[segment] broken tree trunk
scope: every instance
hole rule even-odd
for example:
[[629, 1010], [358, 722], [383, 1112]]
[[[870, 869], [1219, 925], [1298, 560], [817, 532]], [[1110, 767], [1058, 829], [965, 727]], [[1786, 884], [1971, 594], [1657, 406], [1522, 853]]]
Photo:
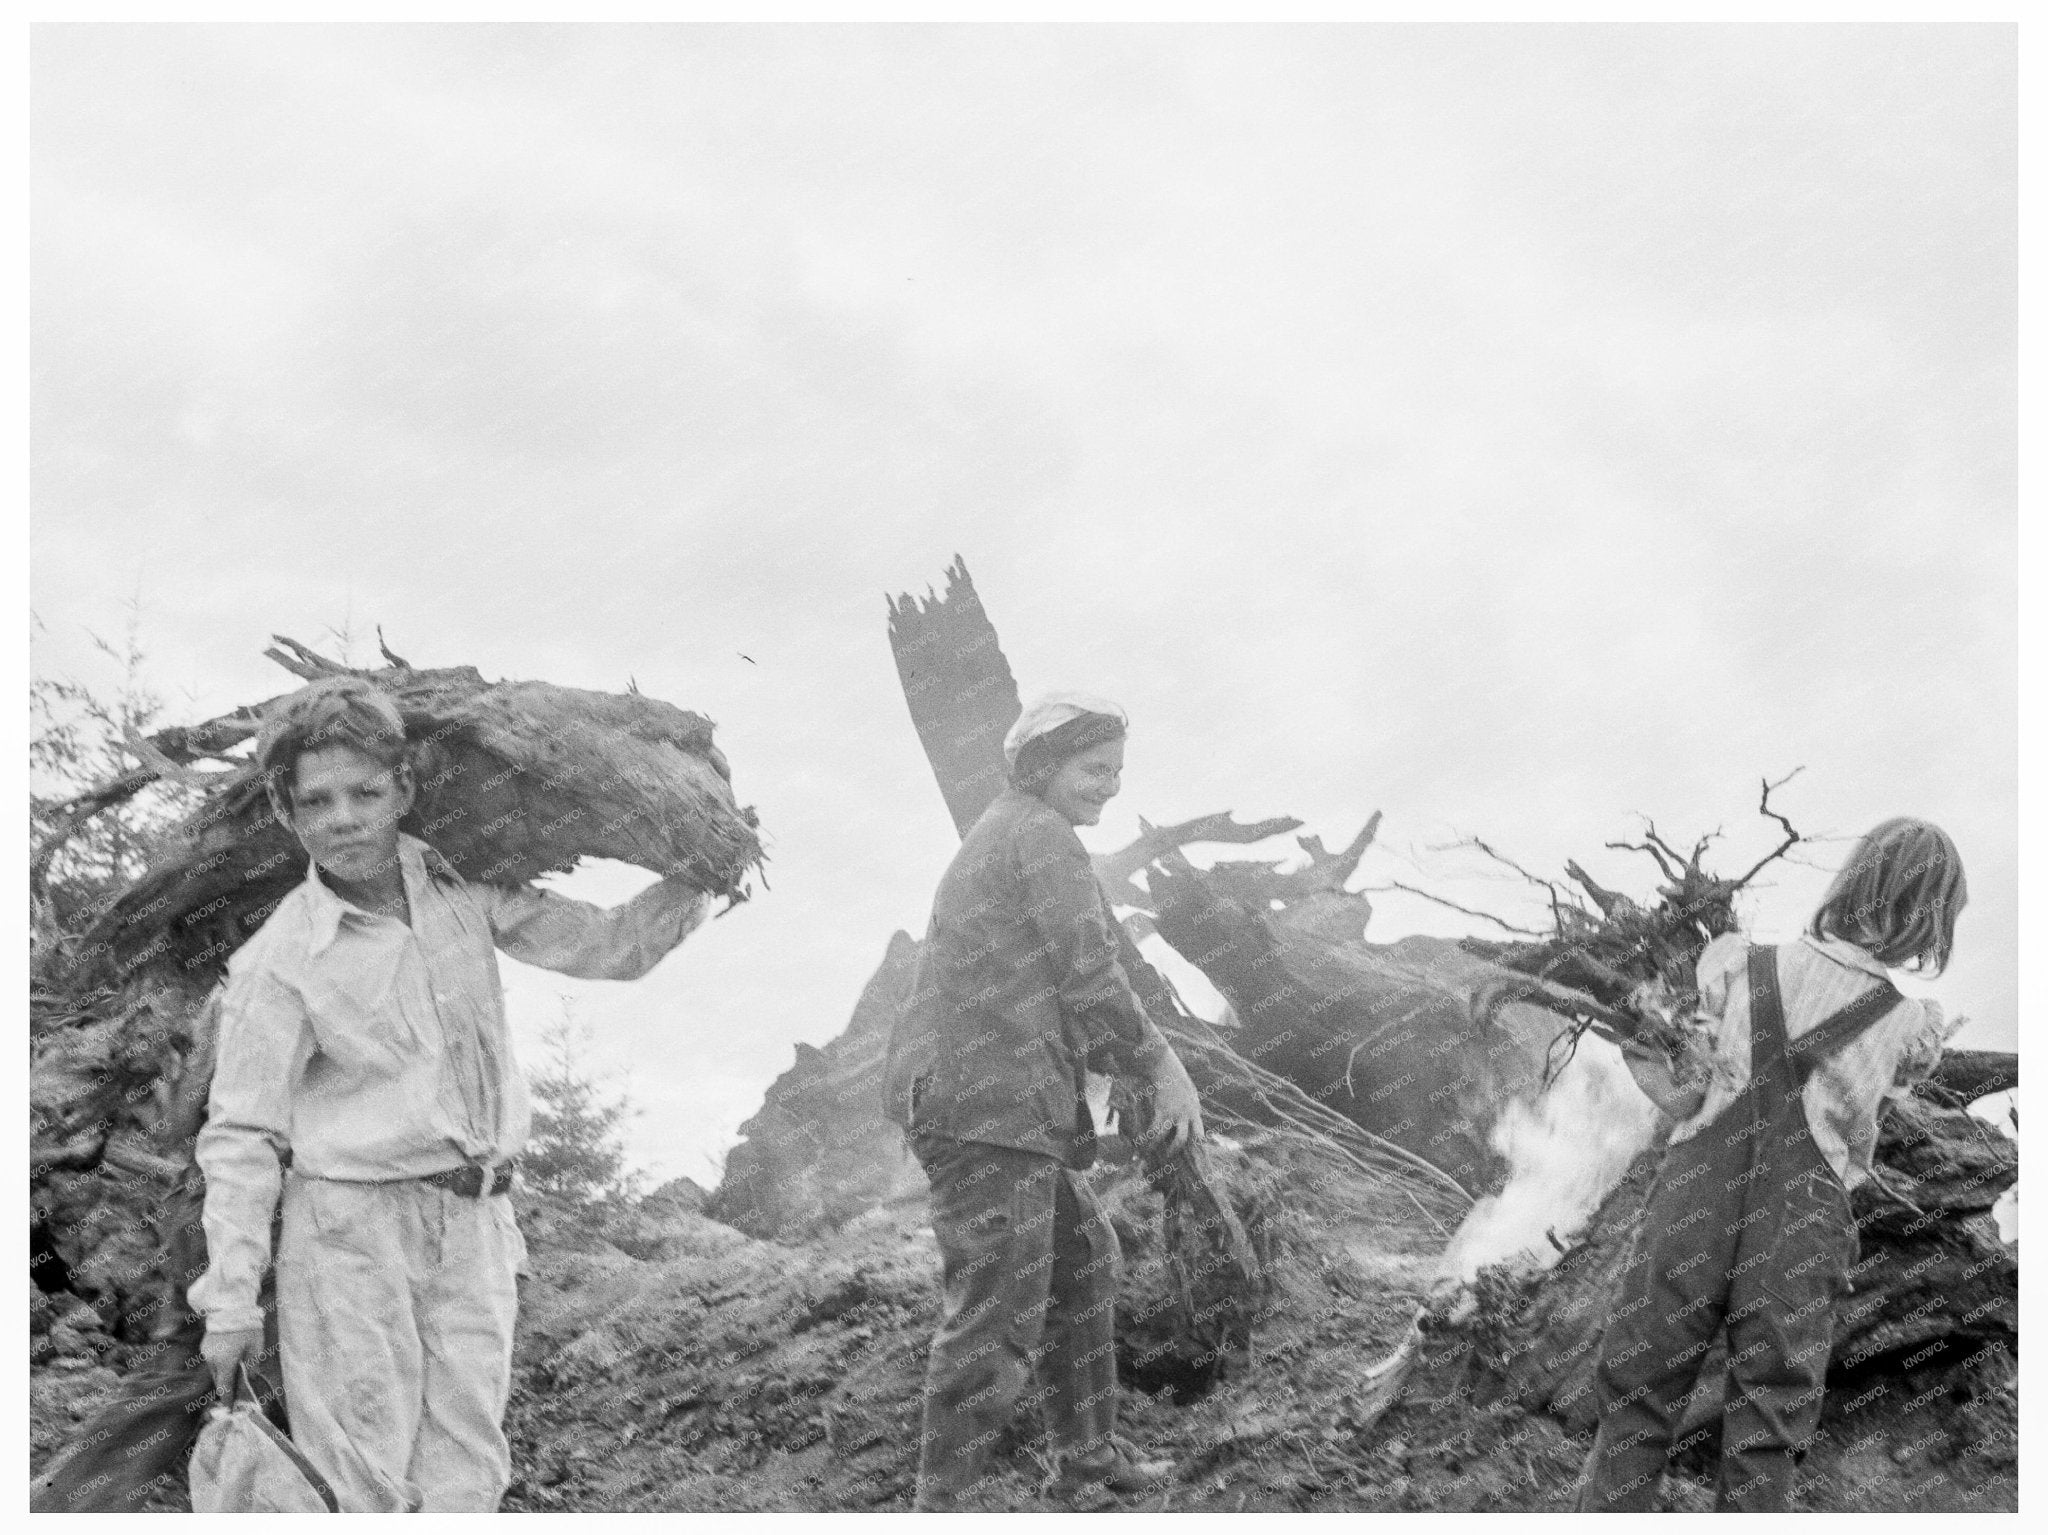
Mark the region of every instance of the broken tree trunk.
[[1001, 742], [1022, 711], [1019, 690], [964, 563], [956, 554], [943, 596], [903, 594], [889, 600], [890, 639], [906, 703], [958, 834], [963, 836], [1008, 782]]

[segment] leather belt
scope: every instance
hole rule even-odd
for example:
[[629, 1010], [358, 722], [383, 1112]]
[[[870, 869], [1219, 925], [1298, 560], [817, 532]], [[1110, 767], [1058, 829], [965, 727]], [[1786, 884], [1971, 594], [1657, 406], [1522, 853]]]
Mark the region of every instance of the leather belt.
[[[419, 1181], [445, 1189], [467, 1198], [480, 1198], [505, 1194], [511, 1189], [516, 1162], [508, 1162], [489, 1170], [474, 1164], [469, 1164], [442, 1172], [423, 1176]], [[488, 1170], [490, 1175], [487, 1185], [485, 1175]]]

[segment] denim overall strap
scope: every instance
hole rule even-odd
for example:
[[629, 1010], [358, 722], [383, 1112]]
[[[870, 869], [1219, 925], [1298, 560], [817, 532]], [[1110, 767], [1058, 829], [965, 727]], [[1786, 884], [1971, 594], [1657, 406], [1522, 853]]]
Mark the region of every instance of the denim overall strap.
[[1838, 1051], [1890, 1013], [1904, 998], [1889, 981], [1880, 981], [1877, 985], [1790, 1043], [1788, 1049], [1795, 1075], [1802, 1085], [1821, 1062]]
[[1751, 1028], [1751, 1084], [1752, 1090], [1769, 1075], [1775, 1076], [1779, 1067], [1789, 1071], [1788, 1050], [1789, 1043], [1776, 964], [1776, 949], [1772, 946], [1751, 946], [1747, 958]]

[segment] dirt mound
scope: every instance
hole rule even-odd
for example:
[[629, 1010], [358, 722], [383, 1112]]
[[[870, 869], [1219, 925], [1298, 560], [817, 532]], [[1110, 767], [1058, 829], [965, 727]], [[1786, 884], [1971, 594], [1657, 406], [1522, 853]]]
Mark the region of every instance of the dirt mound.
[[[1125, 1248], [1126, 1276], [1119, 1302], [1119, 1370], [1125, 1431], [1177, 1465], [1174, 1484], [1142, 1506], [1175, 1510], [1565, 1510], [1592, 1432], [1568, 1361], [1533, 1376], [1516, 1368], [1560, 1297], [1597, 1293], [1607, 1244], [1591, 1240], [1550, 1273], [1484, 1270], [1470, 1315], [1427, 1320], [1414, 1368], [1396, 1393], [1379, 1393], [1368, 1371], [1401, 1341], [1435, 1286], [1445, 1239], [1360, 1200], [1381, 1190], [1286, 1140], [1217, 1143], [1213, 1158], [1270, 1278], [1249, 1351], [1221, 1369], [1176, 1352], [1178, 1294], [1162, 1233], [1161, 1200], [1116, 1141], [1091, 1177]], [[921, 1199], [900, 1198], [804, 1244], [761, 1240], [672, 1205], [653, 1256], [633, 1257], [597, 1229], [528, 1218], [537, 1272], [526, 1288], [510, 1420], [517, 1476], [506, 1507], [533, 1510], [881, 1510], [906, 1508], [912, 1492], [925, 1351], [937, 1316], [938, 1255]], [[2013, 1356], [1992, 1329], [1969, 1344], [1839, 1368], [1801, 1497], [1815, 1509], [1948, 1509], [2017, 1507]], [[1038, 1509], [1046, 1457], [1034, 1425], [1019, 1419], [1002, 1446], [997, 1506]], [[1667, 1499], [1678, 1510], [1710, 1506], [1712, 1387], [1693, 1414], [1703, 1429], [1675, 1469]], [[1629, 1180], [1604, 1217], [1619, 1228], [1632, 1221]]]
[[[663, 1256], [637, 1259], [588, 1230], [574, 1251], [549, 1246], [545, 1220], [532, 1240], [535, 1274], [525, 1288], [510, 1421], [517, 1477], [505, 1507], [530, 1510], [869, 1509], [906, 1508], [912, 1494], [925, 1353], [937, 1318], [938, 1253], [921, 1199], [904, 1199], [857, 1217], [826, 1238], [793, 1245], [757, 1239], [697, 1214], [673, 1216]], [[1217, 1152], [1263, 1254], [1282, 1277], [1262, 1309], [1255, 1350], [1226, 1373], [1196, 1367], [1170, 1350], [1178, 1293], [1161, 1233], [1160, 1198], [1126, 1159], [1091, 1173], [1125, 1248], [1126, 1280], [1119, 1302], [1119, 1361], [1131, 1434], [1182, 1464], [1192, 1478], [1169, 1494], [1172, 1507], [1344, 1507], [1348, 1481], [1333, 1480], [1304, 1505], [1293, 1465], [1248, 1471], [1245, 1451], [1277, 1436], [1324, 1432], [1350, 1378], [1400, 1334], [1425, 1285], [1434, 1252], [1384, 1250], [1384, 1225], [1360, 1222], [1330, 1208], [1327, 1171], [1271, 1165], [1226, 1144]], [[1019, 1509], [1037, 1507], [1045, 1453], [1032, 1424], [1019, 1420], [1004, 1446], [998, 1501]]]
[[924, 1343], [935, 1316], [936, 1245], [916, 1213], [876, 1212], [841, 1232], [829, 1245], [789, 1247], [751, 1237], [698, 1214], [675, 1217], [664, 1255], [639, 1259], [619, 1250], [566, 1251], [531, 1242], [535, 1274], [524, 1284], [509, 1430], [516, 1475], [504, 1507], [531, 1510], [849, 1508], [908, 1501]]

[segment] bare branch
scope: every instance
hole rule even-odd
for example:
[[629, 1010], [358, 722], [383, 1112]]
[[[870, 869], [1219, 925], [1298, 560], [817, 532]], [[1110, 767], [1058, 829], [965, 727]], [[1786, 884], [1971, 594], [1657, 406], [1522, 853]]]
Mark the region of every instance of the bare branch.
[[139, 735], [131, 728], [123, 728], [123, 743], [126, 749], [159, 777], [193, 788], [206, 790], [233, 776], [238, 769], [199, 770], [178, 762], [156, 747], [153, 742]]
[[1568, 860], [1565, 866], [1566, 872], [1590, 894], [1603, 914], [1612, 915], [1617, 909], [1636, 905], [1627, 896], [1599, 885], [1576, 861]]
[[1554, 933], [1528, 929], [1508, 922], [1488, 912], [1467, 907], [1422, 889], [1395, 880], [1384, 885], [1364, 887], [1363, 893], [1379, 893], [1389, 890], [1398, 890], [1470, 916], [1490, 922], [1508, 932], [1538, 940], [1553, 937]]
[[1688, 872], [1698, 872], [1699, 860], [1718, 832], [1708, 834], [1697, 841], [1690, 855], [1682, 854], [1658, 832], [1652, 819], [1640, 812], [1635, 812], [1644, 825], [1644, 842], [1611, 841], [1604, 844], [1606, 848], [1648, 853], [1655, 860], [1666, 879], [1675, 883], [1681, 883]]
[[1453, 848], [1469, 847], [1509, 869], [1529, 883], [1544, 891], [1550, 906], [1553, 922], [1559, 931], [1563, 930], [1567, 913], [1579, 912], [1584, 908], [1578, 897], [1556, 881], [1535, 874], [1476, 836], [1470, 836], [1448, 846]]
[[301, 643], [283, 635], [273, 635], [274, 646], [265, 648], [264, 655], [308, 683], [329, 676], [351, 673], [351, 669], [337, 662], [329, 660]]
[[1675, 868], [1670, 858], [1678, 856], [1665, 846], [1650, 825], [1647, 831], [1646, 842], [1634, 843], [1623, 841], [1611, 841], [1603, 844], [1607, 849], [1636, 851], [1646, 853], [1654, 859], [1667, 879], [1675, 882], [1683, 877], [1683, 861]]
[[146, 737], [138, 737], [131, 728], [122, 728], [126, 746], [145, 763], [82, 793], [43, 807], [39, 812], [53, 827], [31, 852], [30, 872], [31, 889], [42, 889], [51, 862], [66, 843], [96, 816], [123, 804], [154, 783], [164, 779], [207, 789], [233, 772], [190, 776], [187, 763], [208, 758], [233, 762], [226, 751], [254, 734], [262, 706], [240, 708], [195, 726], [169, 726]]
[[1264, 909], [1275, 903], [1288, 905], [1322, 896], [1347, 897], [1346, 885], [1377, 831], [1381, 816], [1376, 812], [1348, 845], [1334, 853], [1326, 850], [1320, 838], [1313, 835], [1296, 838], [1297, 845], [1309, 861], [1303, 866], [1289, 869], [1262, 860], [1219, 861], [1203, 872], [1208, 884], [1231, 899]]
[[1802, 839], [1791, 822], [1781, 813], [1770, 807], [1770, 792], [1789, 782], [1803, 769], [1803, 764], [1775, 782], [1763, 779], [1759, 813], [1778, 821], [1785, 831], [1785, 840], [1733, 883], [1735, 888], [1742, 888], [1766, 866], [1789, 852]]
[[1092, 861], [1099, 880], [1120, 892], [1126, 886], [1135, 891], [1134, 876], [1153, 861], [1190, 843], [1250, 844], [1297, 829], [1303, 824], [1298, 818], [1282, 817], [1251, 823], [1237, 823], [1233, 812], [1224, 811], [1159, 828], [1141, 820], [1141, 836], [1124, 848], [1096, 856]]

